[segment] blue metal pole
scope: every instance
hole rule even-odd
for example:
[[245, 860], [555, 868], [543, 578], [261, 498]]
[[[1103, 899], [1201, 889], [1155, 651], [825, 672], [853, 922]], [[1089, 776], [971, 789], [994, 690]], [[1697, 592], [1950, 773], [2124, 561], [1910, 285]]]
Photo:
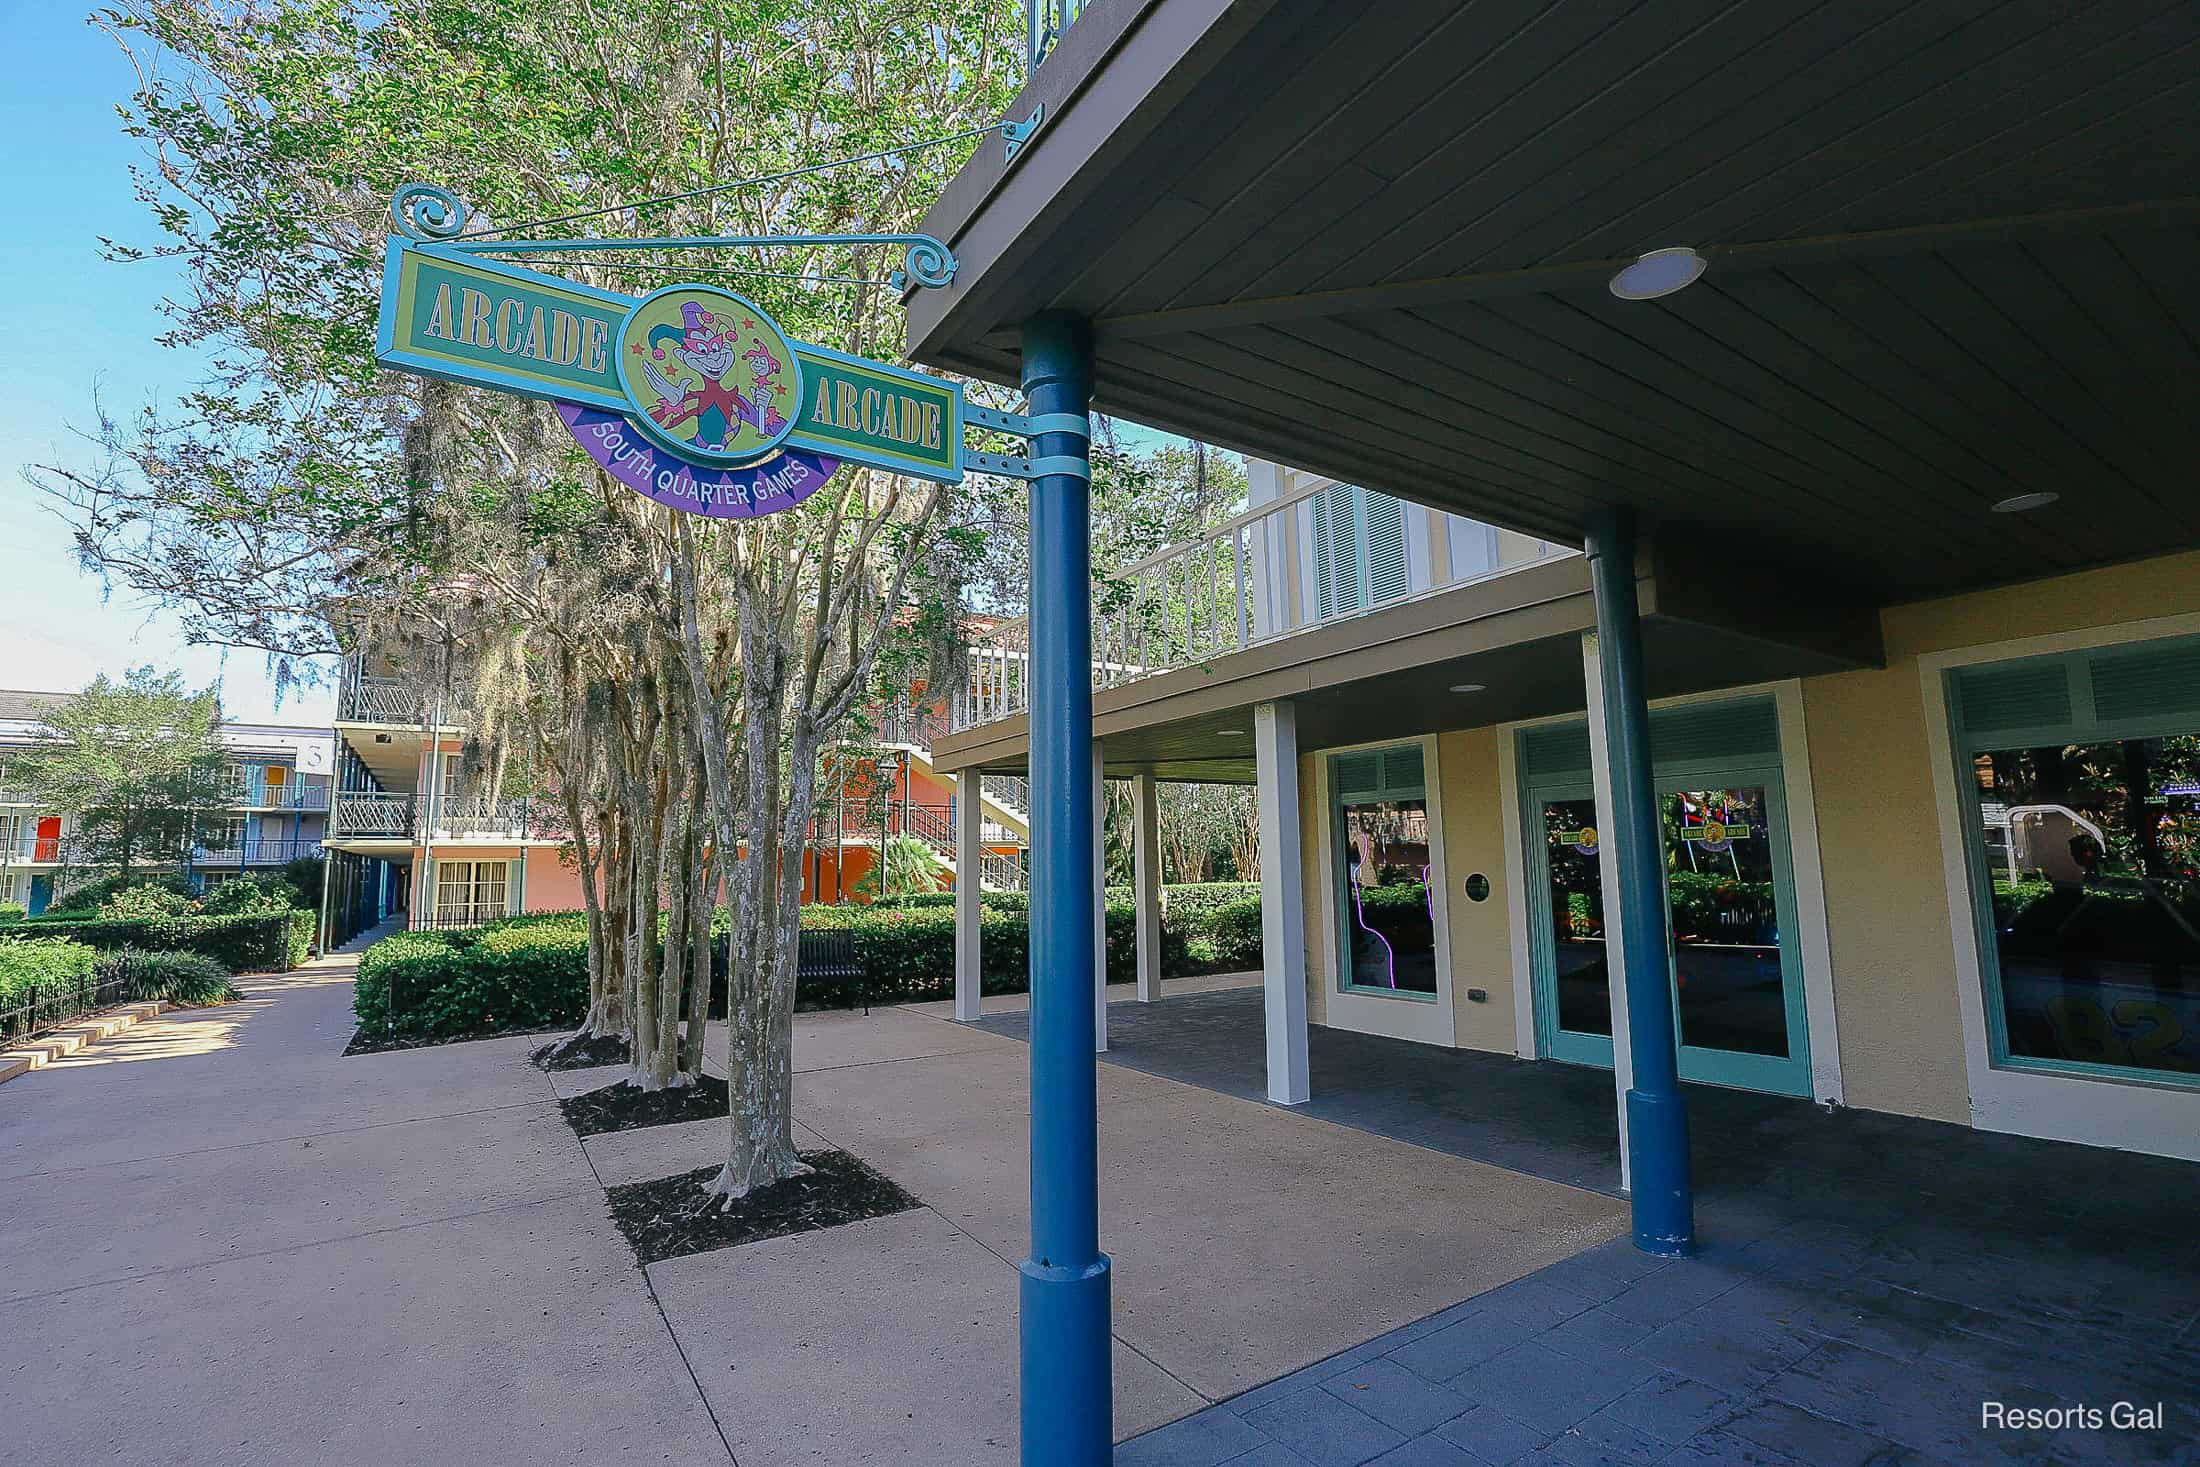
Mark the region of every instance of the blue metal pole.
[[1585, 534], [1596, 609], [1612, 819], [1611, 832], [1623, 931], [1622, 953], [1632, 1074], [1626, 1099], [1635, 1245], [1647, 1253], [1678, 1257], [1692, 1251], [1694, 1231], [1688, 1119], [1678, 1086], [1677, 1047], [1663, 865], [1663, 838], [1654, 789], [1635, 572], [1635, 542], [1631, 518], [1622, 510], [1605, 510], [1592, 515]]
[[1030, 913], [1031, 1033], [1031, 1255], [1020, 1266], [1020, 1458], [1025, 1467], [1101, 1467], [1112, 1460], [1110, 1262], [1098, 1247], [1095, 955], [1092, 935], [1094, 868], [1088, 461], [1092, 350], [1089, 324], [1071, 316], [1045, 315], [1028, 322], [1023, 332], [1024, 386], [1030, 415], [1060, 426], [1032, 438], [1035, 477], [1030, 495], [1030, 742], [1032, 875]]

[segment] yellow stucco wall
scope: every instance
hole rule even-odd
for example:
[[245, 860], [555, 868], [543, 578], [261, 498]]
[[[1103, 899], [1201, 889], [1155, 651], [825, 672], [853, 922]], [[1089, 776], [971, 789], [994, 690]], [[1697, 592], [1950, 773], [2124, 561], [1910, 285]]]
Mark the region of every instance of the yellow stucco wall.
[[[1511, 1054], [1516, 1050], [1511, 938], [1506, 887], [1505, 835], [1499, 775], [1499, 740], [1496, 730], [1487, 728], [1441, 734], [1437, 749], [1447, 891], [1445, 895], [1454, 1000], [1454, 1042], [1461, 1047]], [[1490, 896], [1479, 903], [1465, 895], [1467, 878], [1478, 872], [1489, 878]], [[1487, 1002], [1470, 1002], [1469, 989], [1485, 990]]]
[[2200, 610], [2200, 555], [2189, 554], [1886, 610], [1882, 617], [1888, 667], [1809, 679], [1802, 686], [1823, 857], [1833, 980], [1847, 1104], [1966, 1123], [1970, 1114], [1941, 837], [1926, 743], [1925, 692], [1917, 660], [1923, 655]]
[[1309, 1023], [1327, 1023], [1327, 1001], [1333, 960], [1322, 892], [1321, 844], [1326, 835], [1326, 805], [1321, 796], [1319, 773], [1320, 754], [1303, 754], [1300, 759], [1301, 865]]

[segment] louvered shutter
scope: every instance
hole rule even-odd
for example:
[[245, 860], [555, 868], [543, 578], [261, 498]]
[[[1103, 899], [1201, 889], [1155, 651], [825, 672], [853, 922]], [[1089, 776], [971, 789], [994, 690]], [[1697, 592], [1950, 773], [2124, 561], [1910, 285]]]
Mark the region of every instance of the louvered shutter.
[[2096, 721], [2107, 723], [2185, 713], [2200, 713], [2200, 642], [2181, 641], [2104, 649], [2090, 653], [2087, 662]]
[[2073, 715], [2068, 661], [2060, 656], [1964, 668], [1951, 679], [1962, 727], [1972, 736], [2027, 730], [2054, 729], [2069, 725]]
[[1380, 605], [1407, 595], [1410, 587], [1405, 531], [1405, 509], [1402, 502], [1391, 496], [1375, 492], [1364, 492], [1369, 593], [1368, 605]]

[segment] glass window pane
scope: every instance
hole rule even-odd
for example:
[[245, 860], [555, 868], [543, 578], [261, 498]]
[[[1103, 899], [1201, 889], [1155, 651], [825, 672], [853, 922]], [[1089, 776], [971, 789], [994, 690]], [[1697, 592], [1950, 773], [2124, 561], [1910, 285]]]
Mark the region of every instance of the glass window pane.
[[1559, 1028], [1564, 1031], [1610, 1037], [1612, 1032], [1608, 965], [1602, 928], [1603, 896], [1594, 800], [1545, 800], [1542, 813], [1547, 842], [1554, 967]]
[[2020, 1058], [2073, 1061], [2189, 1076], [2200, 1075], [2200, 819], [2200, 735], [1983, 751], [1973, 762], [1982, 814], [1973, 856], [1991, 880], [1994, 943], [2009, 1054]]
[[1774, 854], [1763, 786], [1674, 792], [1661, 800], [1666, 846], [1668, 895], [1675, 957], [1676, 1004], [1682, 1044], [1693, 1047], [1781, 1057], [1790, 1054], [1784, 976], [1774, 879]]
[[1428, 887], [1429, 833], [1424, 799], [1355, 801], [1343, 804], [1339, 824], [1344, 847], [1339, 866], [1344, 882], [1343, 922], [1347, 940], [1345, 986], [1352, 989], [1436, 995], [1437, 987], [1431, 896]]

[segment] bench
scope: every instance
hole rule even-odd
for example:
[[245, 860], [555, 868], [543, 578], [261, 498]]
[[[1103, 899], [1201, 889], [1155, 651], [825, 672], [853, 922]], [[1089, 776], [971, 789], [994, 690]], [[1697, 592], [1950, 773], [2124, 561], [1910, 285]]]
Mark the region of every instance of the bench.
[[846, 930], [803, 930], [798, 936], [797, 986], [812, 979], [851, 983], [857, 988], [865, 1014], [869, 1013], [870, 1001], [864, 968], [857, 954], [853, 933]]

